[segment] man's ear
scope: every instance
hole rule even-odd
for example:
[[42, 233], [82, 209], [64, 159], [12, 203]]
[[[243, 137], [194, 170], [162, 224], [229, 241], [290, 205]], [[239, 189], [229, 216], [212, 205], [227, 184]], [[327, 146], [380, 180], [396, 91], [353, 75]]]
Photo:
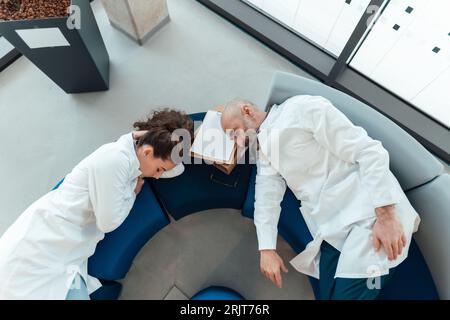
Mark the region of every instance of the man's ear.
[[253, 116], [253, 109], [250, 105], [246, 104], [245, 103], [242, 107], [242, 114], [245, 116]]

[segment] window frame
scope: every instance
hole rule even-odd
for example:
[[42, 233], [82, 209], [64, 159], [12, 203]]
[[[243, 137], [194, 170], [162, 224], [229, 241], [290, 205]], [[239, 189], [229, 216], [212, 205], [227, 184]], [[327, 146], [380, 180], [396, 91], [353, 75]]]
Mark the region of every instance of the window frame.
[[[1, 57], [0, 58], [0, 72], [1, 72], [14, 62], [20, 57], [22, 56], [18, 50], [14, 48], [11, 50], [5, 55]], [[0, 37], [1, 38], [2, 38], [1, 34]]]
[[[0, 72], [2, 72], [4, 70], [22, 56], [22, 55], [18, 50], [14, 48], [14, 49], [9, 52], [9, 53], [2, 57], [0, 57]], [[93, 2], [95, 0], [89, 0], [89, 2]], [[2, 36], [3, 35], [0, 35], [0, 39]]]

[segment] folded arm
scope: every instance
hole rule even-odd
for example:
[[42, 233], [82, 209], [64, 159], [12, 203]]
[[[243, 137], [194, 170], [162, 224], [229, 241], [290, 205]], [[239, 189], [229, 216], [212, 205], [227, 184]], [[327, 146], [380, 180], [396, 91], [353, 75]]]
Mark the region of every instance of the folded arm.
[[89, 194], [96, 219], [97, 226], [102, 232], [107, 233], [112, 231], [122, 224], [128, 215], [136, 199], [135, 188], [129, 180], [130, 163], [125, 154], [120, 153], [118, 154], [112, 154], [91, 166], [89, 174]]

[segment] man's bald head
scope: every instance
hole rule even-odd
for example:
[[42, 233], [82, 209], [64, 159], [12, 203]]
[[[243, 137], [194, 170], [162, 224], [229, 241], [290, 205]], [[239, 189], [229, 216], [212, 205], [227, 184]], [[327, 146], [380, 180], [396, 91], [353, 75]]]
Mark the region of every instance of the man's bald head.
[[258, 109], [255, 104], [247, 100], [237, 98], [234, 99], [225, 104], [223, 113], [222, 114], [222, 126], [227, 123], [234, 120], [243, 120], [245, 113], [245, 108], [249, 108]]
[[250, 130], [257, 130], [265, 118], [265, 112], [261, 111], [256, 105], [249, 101], [244, 99], [237, 98], [225, 104], [221, 119], [221, 123], [223, 130], [238, 142], [239, 146], [246, 142], [244, 133]]

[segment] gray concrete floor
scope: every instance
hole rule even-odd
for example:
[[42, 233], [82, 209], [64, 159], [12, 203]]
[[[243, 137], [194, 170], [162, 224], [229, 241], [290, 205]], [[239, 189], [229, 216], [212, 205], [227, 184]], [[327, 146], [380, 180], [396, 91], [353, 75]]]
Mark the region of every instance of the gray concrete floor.
[[152, 109], [163, 106], [171, 106], [190, 112], [205, 111], [238, 96], [251, 100], [258, 104], [264, 103], [273, 72], [281, 70], [306, 76], [304, 72], [194, 0], [168, 0], [171, 22], [141, 47], [110, 26], [100, 1], [96, 0], [93, 4], [97, 20], [111, 59], [111, 86], [109, 91], [85, 94], [67, 95], [29, 61], [24, 56], [0, 74], [0, 136], [2, 140], [2, 150], [0, 157], [0, 235], [34, 201], [46, 193], [81, 160], [101, 145], [114, 140], [121, 135], [131, 130], [132, 123], [148, 114]]
[[286, 299], [307, 300], [314, 299], [312, 289], [307, 277], [294, 269], [288, 262], [296, 255], [287, 243], [279, 236], [277, 246], [278, 252], [283, 259], [289, 272], [283, 275], [283, 287], [279, 289], [261, 274], [259, 268], [259, 257], [255, 227], [252, 220], [243, 217], [238, 210], [225, 209], [210, 210], [190, 215], [169, 225], [152, 238], [140, 252], [134, 261], [126, 278], [122, 281], [123, 289], [121, 296], [122, 300], [137, 299], [188, 299], [203, 289], [213, 286], [225, 286], [238, 292], [247, 300], [269, 300]]

